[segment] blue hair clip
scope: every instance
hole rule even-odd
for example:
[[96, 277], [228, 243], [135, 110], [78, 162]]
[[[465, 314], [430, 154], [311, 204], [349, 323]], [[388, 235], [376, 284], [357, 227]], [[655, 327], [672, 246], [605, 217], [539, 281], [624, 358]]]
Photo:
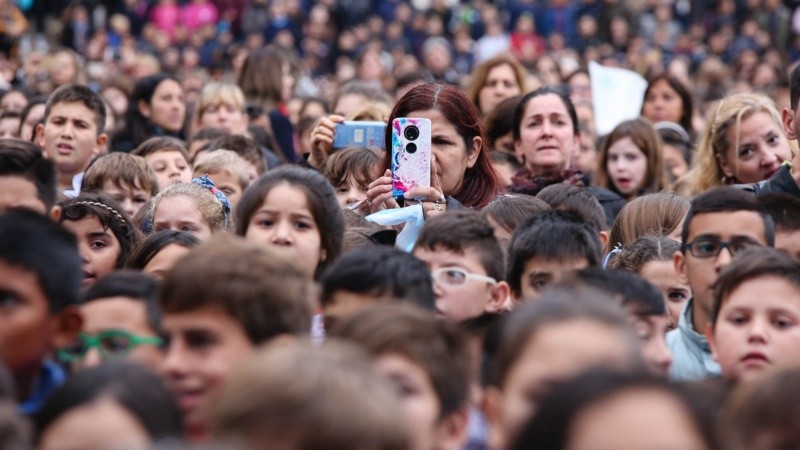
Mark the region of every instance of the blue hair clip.
[[211, 179], [206, 175], [205, 175], [192, 179], [192, 183], [197, 184], [207, 189], [220, 201], [223, 206], [224, 212], [224, 225], [227, 226], [231, 212], [231, 206], [229, 201], [225, 194], [217, 188]]
[[606, 269], [612, 255], [619, 253], [622, 251], [622, 244], [618, 242], [615, 246], [614, 249], [609, 252], [605, 257], [603, 263], [603, 269]]

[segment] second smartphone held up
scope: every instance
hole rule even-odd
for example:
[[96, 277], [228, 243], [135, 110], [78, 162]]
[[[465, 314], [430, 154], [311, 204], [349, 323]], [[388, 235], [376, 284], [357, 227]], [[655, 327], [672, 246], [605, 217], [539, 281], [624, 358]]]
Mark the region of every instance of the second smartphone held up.
[[403, 117], [392, 120], [392, 158], [391, 162], [393, 197], [400, 200], [408, 190], [418, 187], [429, 187], [431, 183], [431, 165], [432, 155], [431, 132], [431, 120], [424, 118], [415, 118]]

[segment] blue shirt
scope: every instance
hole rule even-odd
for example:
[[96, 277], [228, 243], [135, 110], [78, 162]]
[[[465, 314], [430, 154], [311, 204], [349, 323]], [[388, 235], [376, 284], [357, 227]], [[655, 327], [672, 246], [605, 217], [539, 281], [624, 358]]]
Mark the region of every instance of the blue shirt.
[[53, 361], [49, 360], [44, 360], [38, 375], [34, 381], [33, 389], [30, 395], [26, 400], [19, 404], [19, 412], [26, 415], [32, 415], [37, 413], [51, 394], [66, 381], [67, 375], [63, 368]]
[[670, 372], [670, 379], [674, 381], [692, 381], [721, 376], [721, 368], [711, 355], [711, 349], [705, 336], [694, 330], [693, 325], [692, 306], [695, 299], [690, 299], [684, 306], [680, 316], [677, 328], [669, 332], [666, 337], [667, 345], [672, 354], [673, 360]]

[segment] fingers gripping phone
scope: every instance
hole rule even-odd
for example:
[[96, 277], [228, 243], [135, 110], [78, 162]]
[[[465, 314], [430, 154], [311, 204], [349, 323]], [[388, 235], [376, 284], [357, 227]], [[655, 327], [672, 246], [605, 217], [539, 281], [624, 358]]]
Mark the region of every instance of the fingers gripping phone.
[[431, 120], [424, 118], [407, 118], [395, 118], [392, 122], [392, 157], [391, 162], [393, 197], [399, 201], [403, 199], [406, 192], [412, 188], [421, 187], [429, 187], [431, 183], [431, 165], [432, 155], [431, 132]]

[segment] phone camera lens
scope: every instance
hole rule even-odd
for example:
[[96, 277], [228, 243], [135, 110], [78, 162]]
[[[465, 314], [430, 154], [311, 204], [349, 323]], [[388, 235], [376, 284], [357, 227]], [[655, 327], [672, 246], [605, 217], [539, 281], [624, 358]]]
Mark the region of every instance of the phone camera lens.
[[417, 147], [416, 144], [412, 143], [408, 143], [406, 147], [406, 152], [410, 154], [412, 154], [416, 152], [417, 151]]
[[417, 139], [419, 137], [420, 133], [419, 128], [413, 125], [409, 125], [411, 126], [406, 127], [404, 131], [404, 135], [407, 139], [412, 141]]

